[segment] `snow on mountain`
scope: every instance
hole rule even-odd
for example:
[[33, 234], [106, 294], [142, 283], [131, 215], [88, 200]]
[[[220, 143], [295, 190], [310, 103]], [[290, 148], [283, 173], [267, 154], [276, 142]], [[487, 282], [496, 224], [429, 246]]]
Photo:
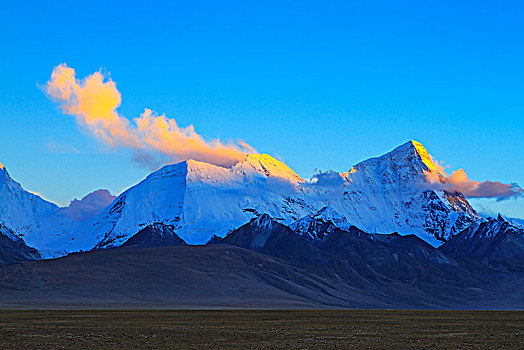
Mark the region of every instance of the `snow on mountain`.
[[239, 162], [231, 168], [235, 172], [241, 172], [246, 175], [251, 174], [251, 175], [258, 174], [264, 174], [268, 177], [272, 177], [282, 179], [294, 183], [304, 182], [304, 180], [290, 168], [285, 164], [266, 154], [249, 154], [243, 162]]
[[277, 222], [267, 214], [264, 214], [259, 216], [251, 221], [251, 225], [258, 228], [271, 229], [271, 227]]
[[498, 235], [503, 234], [507, 232], [513, 232], [521, 234], [524, 234], [524, 229], [513, 224], [508, 220], [504, 218], [499, 214], [497, 218], [489, 217], [488, 218], [479, 220], [473, 224], [467, 227], [464, 231], [460, 233], [463, 239], [467, 240], [474, 239], [488, 239], [493, 238]]
[[19, 239], [23, 240], [24, 244], [38, 250], [43, 258], [62, 256], [72, 251], [84, 250], [86, 245], [93, 245], [95, 241], [85, 242], [80, 232], [74, 225], [72, 219], [60, 213], [60, 208], [53, 203], [49, 202], [34, 194], [23, 189], [21, 185], [12, 179], [6, 169], [2, 166], [0, 170], [0, 224], [5, 226], [12, 234], [7, 237], [17, 244]]
[[472, 259], [480, 259], [484, 264], [505, 265], [512, 264], [521, 269], [524, 265], [524, 229], [523, 229], [512, 224], [500, 215], [496, 218], [489, 218], [480, 220], [466, 228], [466, 229], [441, 246], [441, 250], [453, 257]]
[[436, 189], [432, 182], [439, 177], [437, 167], [421, 144], [413, 140], [382, 156], [367, 160], [356, 165], [347, 173], [332, 173], [336, 181], [306, 182], [285, 164], [267, 155], [248, 155], [245, 160], [227, 168], [190, 160], [162, 168], [119, 196], [101, 215], [95, 225], [100, 247], [118, 246], [143, 227], [154, 222], [161, 222], [174, 226], [177, 234], [189, 244], [204, 244], [214, 235], [222, 236], [245, 224], [258, 215], [266, 213], [287, 225], [301, 218], [315, 214], [323, 208], [329, 207], [329, 212], [340, 214], [339, 225], [344, 220], [368, 232], [383, 233], [398, 232], [402, 234], [414, 233], [436, 246], [478, 219], [478, 215], [461, 194]]
[[521, 229], [524, 229], [524, 219], [514, 218], [508, 218], [507, 220], [513, 225]]
[[[305, 181], [286, 165], [268, 155], [249, 155], [242, 161], [228, 168], [191, 160], [165, 166], [120, 195], [99, 214], [87, 219], [93, 212], [86, 213], [80, 209], [86, 204], [97, 211], [112, 199], [98, 191], [80, 201], [73, 201], [70, 208], [60, 208], [24, 190], [2, 168], [0, 173], [0, 221], [24, 238], [27, 244], [39, 250], [44, 257], [54, 257], [76, 251], [119, 246], [147, 226], [156, 223], [170, 226], [179, 237], [189, 244], [204, 244], [214, 235], [222, 237], [262, 214], [266, 214], [312, 239], [317, 238], [319, 226], [329, 222], [342, 229], [353, 225], [367, 232], [386, 233], [415, 234], [436, 247], [479, 218], [462, 194], [444, 191], [438, 184], [440, 176], [437, 166], [420, 143], [411, 141], [382, 156], [369, 159], [358, 164], [345, 173], [328, 172], [317, 175], [313, 181]], [[107, 200], [99, 206], [99, 194]]]
[[352, 167], [350, 171], [339, 175], [345, 180], [343, 194], [331, 200], [330, 206], [345, 216], [351, 223], [367, 232], [388, 233], [396, 231], [402, 234], [413, 233], [434, 245], [446, 240], [480, 218], [461, 193], [444, 191], [435, 183], [442, 175], [424, 147], [416, 141], [409, 141], [383, 156], [366, 160]]
[[3, 165], [0, 164], [0, 223], [9, 228], [18, 237], [23, 236], [35, 230], [38, 230], [44, 227], [43, 223], [48, 217], [56, 212], [58, 208], [55, 204], [46, 201], [40, 197], [23, 189], [20, 184], [13, 180]]
[[337, 228], [344, 230], [348, 230], [352, 226], [345, 217], [330, 207], [328, 206], [323, 208], [314, 214], [310, 214], [296, 221], [289, 225], [290, 229], [309, 240], [317, 240], [325, 238]]
[[295, 200], [292, 195], [300, 192], [300, 177], [284, 164], [267, 155], [248, 155], [245, 160], [227, 168], [191, 160], [166, 166], [150, 175], [140, 183], [121, 194], [100, 216], [95, 228], [100, 240], [99, 246], [105, 248], [119, 245], [143, 227], [154, 222], [161, 222], [175, 227], [177, 235], [190, 244], [205, 244], [213, 234], [222, 236], [248, 222], [259, 214], [266, 213], [277, 218], [294, 220], [309, 213], [311, 209], [303, 207], [299, 199]]
[[6, 228], [3, 232], [10, 232], [10, 235], [3, 234], [16, 243], [21, 239], [29, 247], [37, 249], [42, 257], [47, 258], [59, 257], [71, 252], [91, 249], [97, 242], [96, 235], [92, 234], [91, 225], [76, 221], [90, 215], [100, 213], [100, 206], [107, 206], [109, 200], [112, 196], [98, 191], [86, 197], [80, 201], [74, 200], [69, 208], [60, 208], [55, 204], [47, 201], [32, 193], [23, 189], [21, 185], [12, 179], [3, 165], [0, 165], [0, 224]]

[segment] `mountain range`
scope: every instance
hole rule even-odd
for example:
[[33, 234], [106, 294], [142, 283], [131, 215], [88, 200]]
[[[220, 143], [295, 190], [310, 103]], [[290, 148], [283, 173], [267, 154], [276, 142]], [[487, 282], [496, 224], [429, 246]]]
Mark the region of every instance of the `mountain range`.
[[[24, 305], [45, 299], [41, 292], [46, 289], [48, 303], [62, 303], [66, 300], [77, 300], [73, 304], [101, 305], [109, 301], [119, 305], [135, 305], [158, 307], [160, 302], [174, 307], [192, 305], [254, 307], [318, 307], [479, 308], [524, 308], [524, 231], [522, 227], [501, 217], [483, 219], [468, 202], [464, 195], [446, 186], [438, 166], [419, 142], [410, 141], [382, 156], [366, 160], [349, 168], [347, 172], [323, 172], [304, 180], [285, 164], [268, 155], [254, 154], [228, 168], [191, 160], [165, 166], [115, 198], [106, 191], [97, 191], [67, 208], [60, 208], [25, 190], [12, 179], [4, 167], [0, 166], [0, 264], [9, 265], [0, 269], [0, 296], [11, 305]], [[218, 270], [212, 264], [229, 268], [232, 262], [223, 255], [235, 254], [237, 274]], [[72, 274], [83, 270], [82, 283], [72, 282]], [[260, 295], [257, 291], [265, 291], [281, 301]], [[181, 272], [180, 276], [165, 277], [171, 270]], [[191, 294], [192, 284], [205, 289]], [[128, 276], [115, 288], [116, 278]], [[217, 287], [224, 295], [211, 293]], [[188, 269], [194, 264], [194, 276]], [[146, 288], [153, 294], [144, 296]]]
[[10, 177], [4, 167], [0, 171], [0, 221], [44, 257], [58, 257], [72, 252], [119, 246], [147, 225], [160, 222], [172, 226], [180, 237], [190, 244], [204, 244], [214, 235], [222, 237], [259, 215], [267, 214], [288, 226], [327, 207], [343, 220], [368, 232], [385, 233], [415, 234], [436, 247], [480, 218], [461, 193], [440, 189], [434, 182], [440, 174], [425, 148], [419, 142], [411, 141], [382, 156], [366, 160], [341, 173], [329, 172], [319, 174], [310, 181], [304, 180], [285, 164], [267, 155], [249, 155], [242, 161], [228, 168], [191, 160], [165, 166], [115, 198], [102, 191], [98, 191], [106, 208], [91, 209], [92, 216], [80, 215], [79, 201], [75, 201], [70, 208], [61, 208], [26, 191]]

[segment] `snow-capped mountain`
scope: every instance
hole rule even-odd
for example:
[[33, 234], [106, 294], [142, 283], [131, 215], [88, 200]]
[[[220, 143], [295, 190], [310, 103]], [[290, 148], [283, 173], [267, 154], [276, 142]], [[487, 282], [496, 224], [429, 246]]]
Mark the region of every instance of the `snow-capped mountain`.
[[150, 175], [140, 183], [121, 194], [99, 217], [94, 227], [100, 240], [99, 247], [105, 248], [120, 245], [144, 226], [154, 222], [161, 222], [173, 226], [178, 236], [190, 244], [205, 244], [214, 234], [222, 236], [241, 226], [260, 214], [266, 213], [283, 220], [291, 221], [308, 214], [314, 209], [308, 207], [309, 203], [304, 201], [300, 184], [304, 182], [299, 176], [283, 163], [267, 155], [248, 155], [245, 160], [229, 168], [225, 168], [201, 162], [190, 160], [166, 166]]
[[344, 220], [368, 232], [389, 233], [397, 231], [402, 234], [414, 233], [434, 245], [438, 245], [479, 218], [475, 211], [460, 193], [446, 192], [433, 183], [441, 174], [422, 145], [414, 141], [410, 141], [383, 156], [367, 160], [358, 164], [345, 173], [330, 173], [331, 179], [317, 177], [316, 181], [306, 182], [285, 164], [267, 155], [248, 155], [245, 160], [227, 168], [190, 160], [167, 166], [152, 174], [140, 183], [121, 194], [107, 210], [99, 216], [95, 224], [95, 228], [100, 247], [118, 246], [143, 227], [154, 222], [162, 222], [174, 226], [177, 234], [189, 244], [204, 244], [214, 235], [222, 236], [245, 224], [258, 215], [265, 213], [287, 225], [327, 207], [339, 216], [339, 224]]
[[65, 255], [70, 252], [92, 249], [97, 242], [96, 236], [91, 233], [90, 223], [80, 221], [92, 213], [100, 212], [97, 206], [112, 199], [110, 194], [103, 190], [97, 191], [87, 196], [80, 201], [74, 200], [69, 207], [61, 208], [22, 188], [20, 184], [12, 179], [4, 166], [0, 164], [0, 223], [4, 228], [0, 233], [17, 244], [22, 244], [37, 249], [42, 257], [51, 258]]
[[[222, 237], [262, 214], [266, 214], [314, 240], [328, 232], [317, 225], [332, 223], [342, 230], [353, 225], [367, 232], [386, 233], [415, 234], [436, 247], [480, 218], [461, 193], [446, 192], [438, 181], [442, 175], [422, 145], [412, 140], [382, 156], [363, 161], [344, 173], [322, 173], [307, 181], [303, 179], [284, 163], [264, 154], [249, 155], [242, 161], [228, 168], [191, 160], [165, 166], [121, 194], [101, 213], [87, 220], [75, 221], [70, 209], [60, 208], [22, 189], [20, 185], [11, 179], [3, 167], [0, 171], [0, 221], [24, 239], [27, 245], [38, 249], [44, 257], [54, 257], [77, 251], [120, 246], [141, 230], [152, 224], [169, 225], [177, 236], [189, 244], [205, 244], [214, 235]], [[73, 203], [77, 205], [87, 202], [87, 198]]]
[[443, 176], [423, 146], [415, 141], [409, 141], [383, 156], [366, 160], [352, 167], [349, 172], [340, 174], [345, 180], [343, 194], [335, 198], [329, 206], [345, 216], [352, 224], [368, 232], [385, 233], [396, 231], [402, 234], [413, 233], [432, 244], [437, 245], [462, 230], [480, 217], [461, 193], [445, 191], [439, 182]]
[[18, 238], [36, 230], [42, 229], [47, 218], [55, 213], [58, 208], [55, 204], [46, 201], [40, 197], [23, 189], [21, 185], [12, 179], [4, 166], [0, 162], [0, 223], [10, 229]]

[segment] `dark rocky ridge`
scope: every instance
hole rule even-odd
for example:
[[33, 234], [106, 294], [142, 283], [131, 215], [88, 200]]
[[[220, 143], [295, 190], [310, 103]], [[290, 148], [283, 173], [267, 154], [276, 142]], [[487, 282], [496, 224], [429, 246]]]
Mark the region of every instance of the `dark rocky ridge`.
[[441, 251], [457, 259], [462, 259], [478, 261], [493, 266], [518, 270], [524, 268], [524, 230], [513, 225], [499, 215], [497, 219], [493, 218], [489, 218], [485, 221], [472, 225], [451, 239], [440, 247]]
[[121, 247], [147, 248], [156, 247], [165, 247], [187, 245], [185, 241], [175, 234], [173, 226], [160, 223], [155, 223], [145, 227], [121, 245]]
[[12, 231], [4, 225], [0, 224], [0, 266], [18, 263], [31, 260], [35, 260], [40, 259], [40, 255], [37, 250], [26, 245], [23, 239], [16, 237]]

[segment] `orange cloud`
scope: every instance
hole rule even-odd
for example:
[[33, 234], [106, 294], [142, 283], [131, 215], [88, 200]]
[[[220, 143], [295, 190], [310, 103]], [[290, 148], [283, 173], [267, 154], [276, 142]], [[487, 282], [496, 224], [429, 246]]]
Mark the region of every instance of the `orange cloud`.
[[449, 184], [453, 189], [462, 193], [467, 197], [474, 198], [496, 198], [500, 200], [506, 199], [523, 194], [523, 190], [516, 184], [505, 184], [500, 182], [487, 180], [482, 182], [471, 180], [469, 178], [463, 169], [458, 169], [445, 178], [445, 183]]
[[110, 146], [131, 148], [136, 151], [135, 159], [141, 162], [150, 162], [151, 158], [160, 153], [175, 161], [191, 159], [203, 161], [222, 166], [229, 166], [243, 160], [248, 153], [257, 153], [254, 149], [246, 143], [242, 141], [224, 143], [217, 139], [208, 141], [195, 132], [193, 125], [183, 128], [178, 126], [174, 119], [168, 118], [164, 115], [158, 116], [148, 109], [132, 122], [128, 119], [118, 114], [117, 109], [121, 103], [121, 96], [115, 84], [110, 78], [106, 80], [103, 74], [99, 71], [92, 74], [82, 80], [76, 79], [75, 70], [63, 63], [54, 68], [51, 77], [46, 86], [46, 91], [50, 98], [59, 103], [63, 113], [76, 116], [77, 122], [88, 129], [94, 135]]
[[430, 171], [426, 173], [426, 177], [431, 184], [439, 189], [444, 189], [450, 191], [456, 191], [461, 193], [470, 198], [495, 198], [501, 200], [523, 195], [524, 190], [516, 184], [505, 184], [500, 182], [487, 180], [482, 182], [471, 180], [462, 168], [454, 171], [448, 176], [445, 170], [445, 164], [431, 157], [431, 160], [434, 165], [435, 171]]
[[436, 173], [439, 174], [446, 174], [445, 168], [446, 166], [444, 162], [440, 162], [430, 155], [429, 156], [431, 160], [434, 165]]

